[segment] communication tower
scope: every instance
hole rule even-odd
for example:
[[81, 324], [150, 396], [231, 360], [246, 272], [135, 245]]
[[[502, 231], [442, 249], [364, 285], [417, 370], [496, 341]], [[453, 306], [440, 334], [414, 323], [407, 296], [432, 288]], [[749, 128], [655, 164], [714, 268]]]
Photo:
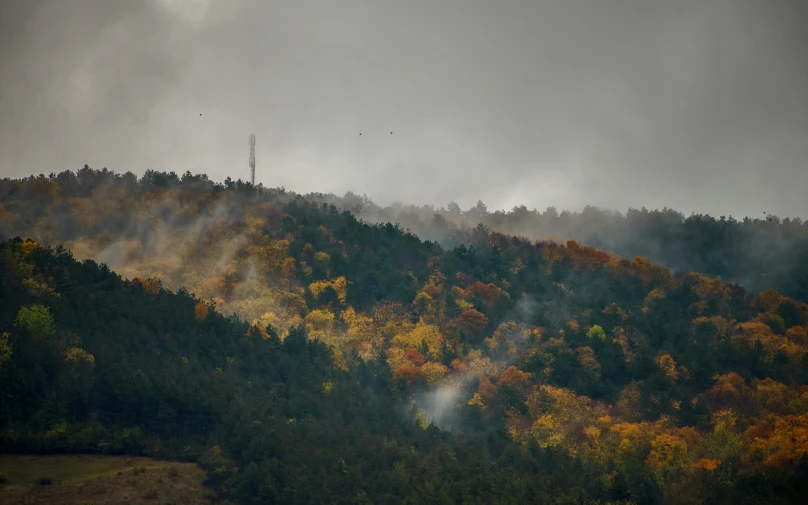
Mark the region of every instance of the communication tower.
[[249, 163], [251, 175], [251, 183], [254, 187], [255, 183], [255, 135], [251, 134], [249, 138], [250, 152], [249, 159]]

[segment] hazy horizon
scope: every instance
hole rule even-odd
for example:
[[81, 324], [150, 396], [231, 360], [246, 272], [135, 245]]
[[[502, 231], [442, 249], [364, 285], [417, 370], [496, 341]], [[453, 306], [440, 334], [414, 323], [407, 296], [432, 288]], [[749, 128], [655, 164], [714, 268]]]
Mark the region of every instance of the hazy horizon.
[[206, 173], [213, 179], [249, 179], [247, 135], [256, 133], [257, 182], [302, 193], [366, 194], [382, 206], [395, 202], [441, 207], [454, 200], [465, 210], [481, 198], [491, 211], [517, 206], [579, 210], [588, 205], [625, 212], [628, 207], [672, 208], [683, 213], [761, 217], [764, 211], [784, 217], [808, 218], [808, 47], [799, 22], [808, 17], [808, 5], [787, 1], [685, 1], [664, 5], [632, 0], [597, 3], [584, 1], [430, 2], [311, 1], [119, 0], [37, 0], [0, 6], [0, 177], [17, 177], [90, 167], [142, 174], [147, 170]]

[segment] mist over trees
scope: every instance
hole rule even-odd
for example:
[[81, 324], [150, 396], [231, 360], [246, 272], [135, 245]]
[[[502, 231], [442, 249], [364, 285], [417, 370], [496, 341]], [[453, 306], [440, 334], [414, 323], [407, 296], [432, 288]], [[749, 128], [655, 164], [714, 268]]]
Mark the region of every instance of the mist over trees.
[[[624, 257], [576, 240], [528, 240], [528, 230], [549, 235], [578, 226], [595, 234], [598, 219], [631, 236], [627, 223], [646, 223], [642, 237], [687, 237], [706, 258], [733, 253], [721, 247], [742, 230], [770, 230], [779, 254], [793, 254], [806, 227], [797, 221], [730, 221], [703, 217], [703, 229], [669, 211], [619, 215], [589, 209], [581, 213], [488, 213], [483, 203], [464, 213], [456, 204], [440, 212], [410, 207], [379, 209], [363, 198], [297, 194], [229, 180], [219, 185], [203, 175], [148, 172], [142, 177], [85, 169], [0, 183], [0, 395], [0, 452], [91, 452], [144, 455], [198, 461], [223, 499], [248, 503], [802, 503], [808, 479], [808, 305], [768, 288], [756, 293], [706, 273], [674, 271], [637, 253]], [[707, 233], [716, 222], [728, 231], [711, 242]], [[668, 227], [655, 228], [656, 216], [669, 216]], [[544, 218], [556, 228], [530, 228]], [[521, 238], [506, 228], [522, 222]], [[715, 260], [704, 268], [740, 264]], [[696, 229], [700, 238], [671, 231]]]
[[334, 205], [370, 222], [396, 222], [425, 239], [439, 241], [449, 246], [468, 242], [470, 230], [481, 224], [493, 231], [525, 237], [534, 240], [575, 241], [626, 257], [642, 256], [678, 272], [697, 272], [712, 276], [719, 276], [728, 282], [737, 283], [754, 292], [772, 288], [792, 298], [808, 301], [808, 223], [798, 218], [784, 218], [763, 213], [738, 220], [730, 216], [716, 217], [694, 213], [688, 216], [673, 209], [652, 210], [631, 208], [624, 213], [587, 206], [580, 213], [549, 207], [543, 211], [520, 206], [508, 211], [497, 210], [491, 213], [482, 201], [464, 211], [454, 201], [445, 207], [404, 205], [399, 203], [382, 208], [367, 197], [349, 193], [342, 197], [320, 194], [306, 194], [305, 198]]
[[[629, 209], [624, 213], [587, 206], [581, 213], [549, 207], [543, 211], [520, 206], [508, 211], [489, 211], [482, 201], [464, 211], [454, 201], [444, 207], [406, 205], [399, 202], [383, 208], [365, 195], [361, 196], [349, 192], [344, 196], [316, 193], [302, 195], [280, 188], [265, 188], [259, 185], [258, 191], [262, 200], [283, 203], [302, 197], [309, 201], [332, 205], [341, 210], [347, 210], [366, 223], [396, 223], [425, 240], [435, 241], [449, 247], [473, 242], [475, 228], [481, 224], [491, 231], [538, 240], [548, 240], [562, 243], [571, 240], [628, 258], [641, 256], [681, 273], [698, 272], [740, 285], [753, 293], [773, 288], [786, 296], [808, 302], [808, 222], [797, 217], [784, 219], [764, 212], [738, 220], [731, 216], [687, 215], [672, 209]], [[219, 190], [250, 191], [250, 184], [228, 178], [223, 184], [216, 183], [205, 176], [147, 171], [140, 180], [132, 173], [116, 174], [106, 169], [94, 170], [86, 166], [82, 170], [16, 180], [0, 179], [0, 199], [7, 202], [18, 191], [19, 197], [32, 198], [45, 179], [55, 182], [62, 191], [77, 191], [76, 195], [90, 196], [96, 187], [168, 188], [179, 187], [213, 191]], [[0, 220], [0, 233], [14, 235], [14, 226]], [[70, 234], [59, 229], [59, 233], [68, 238]]]

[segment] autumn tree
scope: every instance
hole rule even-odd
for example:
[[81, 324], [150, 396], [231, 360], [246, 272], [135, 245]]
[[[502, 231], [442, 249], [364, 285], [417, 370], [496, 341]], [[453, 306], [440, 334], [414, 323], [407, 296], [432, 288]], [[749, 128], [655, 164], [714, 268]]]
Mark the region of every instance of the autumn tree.
[[724, 375], [717, 375], [713, 387], [701, 393], [696, 397], [698, 401], [702, 401], [711, 408], [717, 410], [724, 409], [737, 408], [742, 405], [748, 389], [742, 377], [734, 371]]
[[490, 338], [486, 338], [485, 342], [489, 349], [493, 351], [504, 351], [511, 356], [515, 356], [526, 343], [530, 332], [523, 325], [515, 323], [514, 321], [509, 320], [501, 323], [494, 332]]
[[194, 307], [195, 318], [198, 320], [203, 320], [207, 318], [209, 312], [209, 308], [206, 304], [199, 302]]
[[520, 391], [527, 391], [531, 383], [531, 379], [530, 374], [524, 372], [513, 366], [509, 366], [502, 374], [500, 378], [500, 384], [506, 384]]
[[414, 384], [420, 380], [423, 375], [420, 367], [413, 364], [403, 364], [394, 370], [393, 375], [393, 381], [404, 381], [410, 385]]
[[666, 377], [670, 380], [675, 382], [679, 377], [679, 371], [677, 370], [677, 366], [674, 360], [669, 353], [662, 351], [656, 356], [655, 360], [657, 364], [664, 373]]
[[486, 316], [480, 312], [474, 309], [468, 309], [457, 317], [454, 322], [460, 329], [472, 338], [479, 338], [489, 323]]
[[448, 367], [441, 363], [433, 362], [426, 362], [421, 367], [421, 372], [429, 385], [434, 385], [439, 384], [448, 372]]
[[149, 296], [153, 298], [157, 296], [160, 292], [162, 288], [162, 282], [158, 279], [151, 279], [153, 278], [145, 279], [138, 277], [132, 279], [132, 283], [142, 288], [145, 293]]

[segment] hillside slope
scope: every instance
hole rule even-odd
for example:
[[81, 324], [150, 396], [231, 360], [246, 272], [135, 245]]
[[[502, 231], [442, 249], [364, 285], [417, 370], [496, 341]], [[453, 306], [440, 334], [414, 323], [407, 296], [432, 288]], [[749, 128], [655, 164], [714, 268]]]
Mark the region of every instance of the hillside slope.
[[[0, 243], [0, 312], [3, 407], [0, 411], [0, 452], [83, 452], [139, 455], [196, 461], [209, 472], [208, 484], [241, 503], [428, 503], [458, 497], [466, 503], [493, 503], [505, 488], [510, 496], [504, 503], [521, 503], [529, 496], [595, 496], [604, 490], [586, 483], [593, 475], [587, 472], [531, 478], [530, 468], [546, 461], [559, 468], [570, 468], [572, 458], [553, 452], [522, 453], [513, 445], [509, 462], [487, 463], [479, 451], [486, 439], [471, 436], [455, 443], [435, 428], [424, 429], [413, 422], [404, 390], [393, 387], [389, 369], [381, 362], [361, 362], [348, 372], [335, 367], [325, 344], [305, 338], [305, 328], [293, 328], [281, 342], [271, 327], [253, 327], [224, 316], [184, 292], [171, 293], [148, 281], [126, 281], [92, 261], [76, 262], [67, 251], [43, 249], [30, 242], [16, 240]], [[510, 465], [521, 460], [519, 469]]]
[[[589, 207], [580, 212], [560, 211], [551, 207], [542, 212], [522, 206], [508, 211], [489, 211], [483, 202], [463, 211], [454, 201], [446, 207], [418, 206], [397, 203], [383, 208], [365, 196], [360, 197], [350, 192], [343, 196], [315, 193], [300, 195], [284, 189], [261, 188], [261, 200], [283, 205], [300, 198], [318, 204], [333, 205], [340, 211], [348, 211], [367, 223], [397, 223], [423, 239], [437, 241], [448, 247], [473, 243], [474, 229], [480, 224], [494, 232], [525, 237], [532, 240], [572, 240], [629, 258], [641, 256], [681, 273], [696, 272], [712, 277], [719, 276], [729, 283], [737, 283], [753, 293], [772, 288], [789, 297], [808, 303], [808, 223], [798, 218], [781, 218], [762, 212], [739, 220], [692, 213], [688, 215], [672, 210], [629, 209], [625, 214]], [[86, 167], [78, 171], [14, 180], [0, 179], [0, 234], [11, 236], [28, 234], [49, 243], [64, 243], [84, 235], [92, 225], [62, 226], [64, 215], [78, 212], [93, 215], [112, 213], [120, 215], [118, 220], [102, 219], [100, 224], [129, 223], [125, 216], [130, 209], [104, 203], [109, 196], [129, 193], [128, 202], [160, 189], [181, 188], [185, 191], [212, 192], [217, 185], [203, 176], [148, 171], [141, 181], [131, 174], [115, 174], [105, 169], [99, 171]], [[218, 188], [236, 190], [246, 188], [242, 182], [228, 180]]]
[[420, 206], [397, 204], [381, 207], [368, 198], [349, 193], [342, 197], [324, 194], [306, 194], [305, 198], [315, 202], [332, 204], [370, 222], [388, 222], [398, 223], [422, 237], [451, 245], [468, 242], [469, 231], [481, 224], [493, 231], [509, 235], [518, 235], [534, 240], [573, 240], [627, 257], [642, 256], [678, 272], [696, 272], [713, 277], [717, 276], [755, 292], [772, 289], [804, 302], [808, 301], [808, 221], [775, 216], [763, 213], [739, 219], [724, 216], [716, 217], [694, 213], [687, 215], [672, 209], [653, 210], [629, 208], [625, 214], [588, 206], [580, 212], [560, 211], [552, 207], [540, 211], [520, 206], [507, 211], [490, 212], [482, 201], [464, 211], [453, 201], [446, 207]]
[[139, 180], [102, 172], [91, 186], [42, 179], [37, 190], [16, 195], [2, 222], [48, 243], [63, 243], [78, 255], [104, 261], [131, 282], [90, 261], [79, 264], [64, 250], [49, 251], [31, 242], [9, 241], [2, 248], [3, 287], [0, 326], [11, 349], [0, 373], [10, 401], [3, 417], [2, 450], [98, 450], [201, 459], [215, 484], [245, 504], [277, 499], [296, 503], [332, 495], [339, 503], [478, 503], [554, 500], [655, 503], [796, 503], [808, 476], [808, 306], [767, 290], [753, 297], [740, 287], [696, 274], [677, 275], [640, 257], [629, 261], [570, 241], [563, 246], [517, 239], [477, 228], [465, 244], [448, 251], [391, 225], [367, 226], [349, 213], [301, 199], [275, 204], [247, 185], [218, 186], [187, 173], [181, 185], [167, 184], [154, 172]]

